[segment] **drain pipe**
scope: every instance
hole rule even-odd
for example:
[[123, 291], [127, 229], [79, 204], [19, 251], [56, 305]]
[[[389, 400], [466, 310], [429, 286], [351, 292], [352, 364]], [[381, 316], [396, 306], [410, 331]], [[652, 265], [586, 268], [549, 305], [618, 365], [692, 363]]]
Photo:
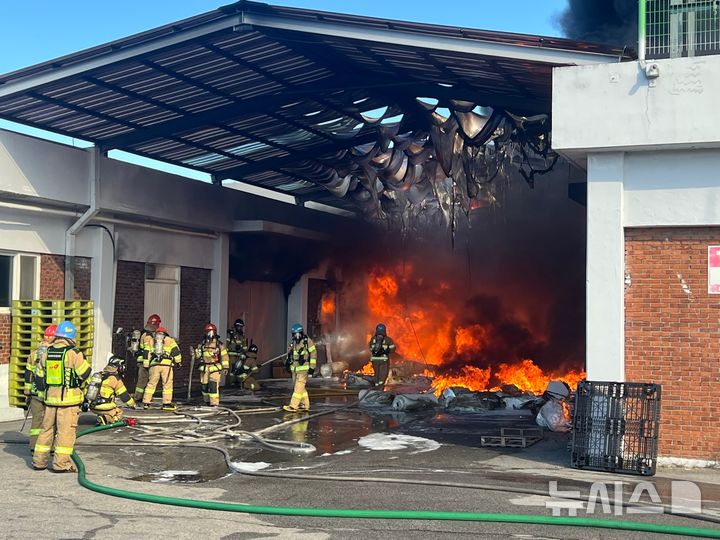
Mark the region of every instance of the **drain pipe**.
[[65, 245], [65, 300], [71, 300], [74, 298], [75, 274], [76, 235], [100, 212], [98, 204], [99, 199], [100, 165], [101, 157], [99, 148], [96, 146], [90, 149], [90, 164], [89, 191], [90, 207], [66, 230]]

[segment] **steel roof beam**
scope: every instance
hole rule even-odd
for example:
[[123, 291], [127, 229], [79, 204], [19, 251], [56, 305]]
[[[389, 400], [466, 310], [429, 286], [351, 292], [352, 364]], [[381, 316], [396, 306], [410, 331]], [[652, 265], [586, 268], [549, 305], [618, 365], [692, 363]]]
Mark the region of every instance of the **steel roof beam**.
[[395, 45], [432, 50], [537, 62], [555, 65], [580, 65], [603, 64], [617, 61], [617, 55], [594, 52], [558, 49], [546, 47], [535, 47], [465, 38], [417, 33], [395, 30], [391, 28], [383, 28], [345, 24], [326, 20], [296, 19], [289, 17], [246, 11], [241, 14], [242, 23], [259, 27], [272, 28], [339, 38], [386, 44], [391, 43]]

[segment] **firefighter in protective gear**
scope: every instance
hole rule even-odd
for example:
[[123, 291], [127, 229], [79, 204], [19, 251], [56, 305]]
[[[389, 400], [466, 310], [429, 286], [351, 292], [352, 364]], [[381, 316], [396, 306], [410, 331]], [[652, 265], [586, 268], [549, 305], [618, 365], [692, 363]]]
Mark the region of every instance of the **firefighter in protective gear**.
[[172, 403], [173, 391], [173, 369], [181, 366], [182, 359], [180, 350], [175, 340], [169, 334], [168, 330], [161, 326], [156, 329], [154, 338], [153, 347], [149, 363], [149, 379], [143, 397], [143, 408], [149, 408], [158, 383], [162, 380], [162, 410], [175, 410], [176, 406]]
[[30, 429], [29, 444], [31, 452], [34, 450], [37, 438], [40, 433], [45, 410], [44, 399], [44, 393], [37, 388], [34, 375], [35, 367], [39, 360], [46, 358], [48, 348], [52, 344], [57, 326], [54, 324], [46, 328], [43, 338], [37, 349], [32, 351], [27, 360], [24, 376], [24, 394], [27, 400], [26, 404], [32, 417]]
[[[249, 347], [249, 341], [244, 332], [245, 324], [243, 319], [237, 318], [233, 324], [232, 328], [228, 329], [228, 335], [227, 348], [231, 363], [234, 367], [239, 362], [244, 363], [247, 358]], [[233, 369], [232, 383], [236, 384], [240, 382], [235, 375]]]
[[381, 387], [387, 382], [390, 366], [390, 356], [396, 347], [392, 339], [387, 334], [386, 326], [382, 323], [376, 325], [375, 333], [369, 344], [371, 355], [371, 360], [374, 372], [375, 385]]
[[136, 354], [137, 368], [137, 375], [136, 384], [134, 392], [134, 399], [138, 401], [142, 400], [149, 378], [149, 369], [154, 347], [154, 334], [161, 323], [161, 318], [156, 314], [151, 314], [148, 318], [145, 326], [140, 338], [139, 350]]
[[259, 371], [259, 368], [257, 364], [258, 348], [256, 344], [251, 344], [244, 359], [240, 359], [233, 365], [233, 374], [236, 379], [245, 389], [249, 389], [253, 391], [258, 390], [260, 386], [255, 377]]
[[314, 374], [317, 361], [317, 352], [315, 344], [304, 332], [302, 325], [298, 323], [291, 328], [291, 340], [286, 361], [286, 367], [293, 376], [294, 384], [293, 392], [289, 406], [283, 406], [283, 409], [290, 412], [309, 411], [310, 407], [309, 397], [306, 389], [306, 385], [308, 377]]
[[201, 389], [203, 397], [205, 403], [213, 407], [219, 406], [220, 396], [220, 389], [221, 376], [229, 371], [230, 363], [228, 352], [224, 344], [220, 341], [216, 325], [210, 323], [205, 326], [204, 331], [205, 335], [202, 343], [197, 346], [195, 355], [202, 360], [199, 369], [201, 373]]
[[54, 342], [49, 346], [46, 357], [38, 359], [35, 370], [35, 381], [39, 389], [44, 392], [45, 413], [33, 456], [33, 468], [38, 469], [45, 469], [48, 465], [50, 451], [54, 446], [54, 458], [52, 466], [55, 472], [72, 472], [76, 470], [71, 461], [76, 435], [80, 407], [84, 400], [83, 387], [91, 372], [91, 367], [75, 344], [78, 329], [69, 321], [64, 321], [57, 325]]
[[128, 393], [122, 378], [126, 369], [126, 364], [125, 359], [115, 356], [113, 356], [100, 374], [101, 381], [97, 393], [94, 399], [90, 400], [90, 390], [88, 390], [88, 400], [91, 411], [98, 415], [98, 425], [103, 425], [113, 423], [122, 419], [123, 415], [123, 410], [116, 404], [116, 398], [121, 400], [129, 407], [134, 408], [136, 403], [132, 396]]

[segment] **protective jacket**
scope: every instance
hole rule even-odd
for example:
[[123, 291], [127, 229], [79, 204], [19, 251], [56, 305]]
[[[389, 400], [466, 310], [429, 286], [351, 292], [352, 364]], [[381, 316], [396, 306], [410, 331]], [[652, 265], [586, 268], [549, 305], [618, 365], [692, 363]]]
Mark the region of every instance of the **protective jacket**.
[[46, 358], [38, 358], [35, 369], [35, 383], [39, 390], [44, 393], [44, 404], [50, 406], [63, 407], [80, 405], [84, 399], [83, 387], [91, 372], [91, 366], [84, 358], [83, 354], [69, 341], [59, 337], [48, 349]]
[[224, 345], [219, 340], [213, 339], [198, 346], [202, 355], [202, 362], [199, 368], [202, 372], [214, 373], [225, 370], [229, 370], [230, 366], [228, 351]]
[[131, 407], [135, 406], [135, 400], [131, 397], [126, 388], [122, 379], [114, 366], [106, 366], [102, 372], [103, 379], [97, 397], [90, 405], [92, 409], [102, 411], [113, 410], [116, 406], [115, 399], [118, 398]]
[[150, 367], [150, 363], [154, 349], [154, 338], [152, 333], [145, 331], [143, 331], [140, 338], [140, 342], [137, 357], [137, 364], [142, 365], [146, 368]]
[[396, 347], [392, 339], [387, 336], [379, 335], [374, 335], [370, 341], [369, 346], [371, 353], [371, 361], [388, 361], [391, 353], [393, 353]]
[[163, 352], [161, 355], [157, 355], [154, 351], [154, 343], [153, 345], [153, 349], [150, 355], [150, 366], [163, 365], [171, 366], [179, 364], [182, 362], [181, 352], [174, 338], [165, 335], [163, 342]]
[[44, 400], [44, 392], [38, 389], [35, 378], [35, 368], [40, 358], [45, 358], [47, 354], [48, 345], [40, 344], [38, 348], [30, 353], [29, 357], [28, 357], [24, 374], [24, 394], [30, 396], [43, 400]]
[[243, 380], [259, 371], [259, 367], [257, 365], [257, 353], [249, 350], [248, 351], [245, 359], [237, 362], [234, 366], [234, 374], [241, 380]]
[[287, 359], [288, 367], [292, 373], [306, 372], [311, 369], [315, 371], [317, 360], [317, 352], [315, 343], [308, 336], [304, 336], [299, 342], [292, 340], [289, 346], [289, 350]]

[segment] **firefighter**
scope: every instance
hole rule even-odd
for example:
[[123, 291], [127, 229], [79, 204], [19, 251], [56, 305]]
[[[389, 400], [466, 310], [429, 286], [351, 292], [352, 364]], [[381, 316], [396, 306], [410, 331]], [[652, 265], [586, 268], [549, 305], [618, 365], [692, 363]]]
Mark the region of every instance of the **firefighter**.
[[289, 412], [309, 411], [310, 407], [309, 397], [306, 388], [307, 379], [314, 374], [317, 360], [317, 352], [315, 344], [304, 332], [302, 325], [298, 323], [292, 326], [291, 331], [291, 340], [285, 365], [287, 370], [292, 374], [294, 382], [294, 387], [292, 397], [289, 405], [283, 406], [283, 409]]
[[[237, 318], [233, 324], [232, 328], [228, 329], [228, 335], [227, 348], [231, 363], [234, 367], [239, 363], [244, 363], [247, 358], [247, 354], [249, 349], [249, 341], [244, 332], [245, 324], [242, 318]], [[240, 382], [236, 375], [235, 370], [233, 370], [231, 380], [233, 384], [239, 384]]]
[[159, 315], [155, 314], [151, 314], [148, 318], [143, 332], [140, 337], [139, 349], [136, 356], [137, 364], [137, 378], [134, 393], [134, 398], [137, 402], [142, 400], [149, 377], [149, 368], [154, 346], [154, 333], [161, 324], [161, 319]]
[[233, 365], [233, 374], [235, 378], [245, 389], [249, 389], [253, 391], [258, 390], [260, 386], [255, 377], [259, 370], [257, 363], [258, 351], [258, 346], [252, 343], [249, 347], [244, 359], [242, 357]]
[[26, 406], [29, 410], [32, 417], [30, 429], [29, 444], [31, 452], [34, 450], [37, 438], [40, 433], [45, 409], [44, 400], [44, 393], [38, 389], [34, 379], [34, 373], [35, 367], [40, 358], [45, 359], [47, 354], [48, 347], [52, 344], [57, 326], [54, 324], [47, 327], [42, 340], [37, 349], [31, 352], [27, 360], [24, 376], [24, 395], [27, 397]]
[[38, 358], [35, 370], [35, 379], [39, 389], [44, 392], [45, 413], [33, 456], [33, 468], [39, 470], [47, 468], [50, 450], [54, 447], [53, 472], [72, 472], [76, 470], [71, 460], [76, 436], [76, 429], [81, 405], [84, 399], [82, 387], [90, 375], [91, 367], [75, 344], [77, 330], [71, 321], [62, 321], [56, 328], [54, 341], [49, 347], [45, 358]]
[[230, 362], [228, 352], [224, 344], [220, 341], [216, 325], [212, 323], [205, 325], [203, 342], [197, 346], [195, 356], [202, 359], [199, 369], [201, 373], [201, 389], [203, 397], [205, 403], [213, 407], [219, 406], [220, 394], [219, 390], [222, 374], [227, 374], [230, 367]]
[[86, 395], [87, 405], [98, 417], [98, 425], [110, 424], [122, 420], [124, 410], [116, 405], [116, 398], [120, 399], [129, 407], [134, 408], [136, 404], [135, 400], [127, 391], [122, 378], [126, 370], [126, 362], [124, 358], [113, 356], [101, 373], [93, 375]]
[[373, 366], [375, 383], [376, 386], [383, 387], [388, 378], [390, 363], [390, 356], [396, 347], [392, 339], [388, 336], [385, 324], [380, 323], [376, 325], [375, 334], [372, 338], [369, 344], [371, 355], [371, 361]]
[[143, 395], [143, 409], [149, 409], [158, 383], [162, 380], [162, 409], [171, 411], [177, 408], [172, 402], [173, 394], [173, 368], [180, 368], [182, 360], [180, 350], [174, 338], [170, 336], [168, 330], [159, 325], [155, 332], [152, 351], [149, 362], [149, 379]]

